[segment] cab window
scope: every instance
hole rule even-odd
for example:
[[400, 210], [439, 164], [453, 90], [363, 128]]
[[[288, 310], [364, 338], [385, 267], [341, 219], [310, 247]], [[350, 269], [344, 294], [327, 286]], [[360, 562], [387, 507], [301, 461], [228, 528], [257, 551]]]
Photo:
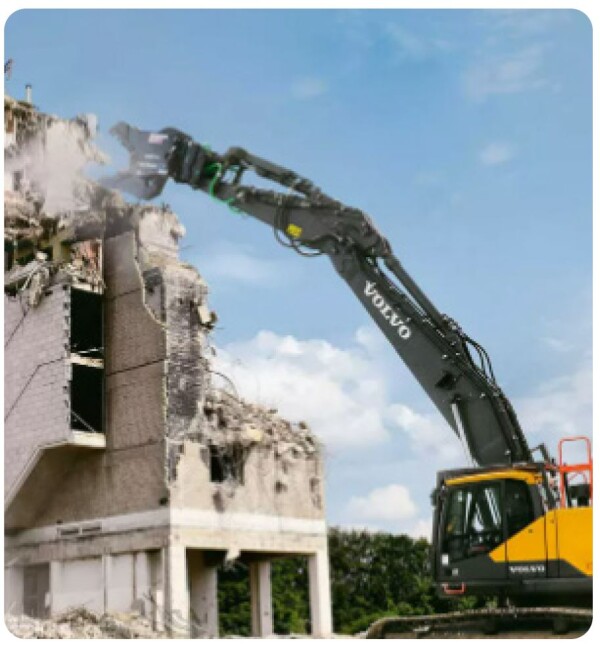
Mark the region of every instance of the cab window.
[[486, 482], [478, 484], [453, 488], [450, 492], [444, 526], [444, 547], [443, 552], [448, 554], [449, 563], [477, 556], [490, 551], [503, 541], [503, 533], [502, 510], [500, 494], [501, 488], [499, 482]]
[[534, 520], [534, 512], [530, 493], [527, 484], [522, 481], [506, 479], [505, 484], [505, 502], [506, 516], [507, 538], [509, 538], [522, 530]]

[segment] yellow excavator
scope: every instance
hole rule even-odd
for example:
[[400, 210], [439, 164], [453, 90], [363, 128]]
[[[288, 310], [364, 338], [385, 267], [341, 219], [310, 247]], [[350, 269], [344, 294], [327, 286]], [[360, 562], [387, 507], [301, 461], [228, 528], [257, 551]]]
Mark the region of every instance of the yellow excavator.
[[[489, 618], [509, 611], [511, 617], [544, 615], [559, 620], [591, 619], [592, 582], [592, 520], [593, 470], [590, 440], [585, 437], [568, 437], [559, 442], [557, 459], [551, 459], [544, 445], [530, 449], [512, 406], [496, 381], [488, 353], [449, 316], [441, 314], [400, 263], [387, 239], [381, 235], [367, 215], [326, 195], [309, 180], [287, 169], [235, 147], [219, 155], [173, 127], [150, 133], [120, 122], [111, 131], [131, 153], [129, 168], [103, 180], [104, 186], [129, 192], [144, 200], [158, 196], [169, 178], [208, 194], [234, 211], [252, 216], [271, 228], [277, 241], [301, 255], [326, 255], [407, 366], [460, 440], [471, 463], [466, 468], [438, 473], [433, 499], [432, 574], [440, 596], [456, 599], [466, 595], [493, 595], [500, 600], [499, 607], [482, 612]], [[384, 619], [370, 629], [370, 636], [382, 636], [398, 628], [398, 619]], [[250, 171], [278, 186], [276, 191], [245, 184], [243, 178]], [[567, 463], [563, 454], [572, 442], [580, 443], [584, 456], [576, 463]], [[465, 612], [454, 612], [446, 615], [464, 621]], [[428, 617], [430, 627], [437, 617]]]

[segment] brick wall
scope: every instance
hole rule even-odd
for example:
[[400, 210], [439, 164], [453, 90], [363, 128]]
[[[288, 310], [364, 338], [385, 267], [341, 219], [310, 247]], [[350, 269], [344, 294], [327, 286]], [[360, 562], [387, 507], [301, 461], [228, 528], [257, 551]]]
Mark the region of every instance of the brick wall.
[[65, 522], [81, 520], [158, 508], [167, 494], [165, 482], [165, 399], [164, 394], [166, 342], [164, 329], [144, 304], [144, 286], [137, 260], [138, 249], [133, 231], [104, 241], [105, 284], [105, 332], [106, 450], [99, 454], [95, 452], [75, 462], [50, 501], [36, 520], [36, 527], [54, 523], [58, 517]]
[[66, 440], [70, 430], [70, 415], [68, 389], [70, 370], [67, 362], [70, 300], [68, 288], [58, 285], [53, 288], [51, 293], [45, 296], [37, 307], [30, 308], [24, 299], [5, 297], [4, 307], [5, 315], [5, 409], [5, 494], [9, 493], [27, 463], [34, 455], [38, 447]]

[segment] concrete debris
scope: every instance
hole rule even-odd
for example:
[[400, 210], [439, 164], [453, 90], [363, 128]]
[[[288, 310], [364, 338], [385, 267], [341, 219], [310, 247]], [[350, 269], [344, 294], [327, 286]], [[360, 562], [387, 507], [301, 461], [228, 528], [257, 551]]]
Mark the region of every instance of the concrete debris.
[[66, 120], [39, 112], [9, 97], [5, 97], [5, 186], [20, 195], [39, 209], [44, 208], [46, 215], [54, 215], [63, 212], [88, 209], [88, 193], [91, 182], [83, 177], [83, 170], [88, 163], [105, 164], [109, 160], [94, 144], [98, 119], [93, 115], [81, 115], [70, 120]]
[[89, 166], [108, 163], [108, 158], [94, 143], [97, 126], [96, 115], [86, 114], [67, 120], [39, 112], [30, 105], [5, 96], [5, 128], [4, 207], [5, 241], [24, 241], [37, 243], [48, 240], [62, 231], [68, 233], [62, 236], [73, 241], [102, 236], [105, 231], [116, 233], [139, 228], [141, 219], [149, 212], [158, 210], [171, 216], [168, 226], [179, 228], [174, 235], [181, 237], [185, 231], [169, 208], [127, 203], [118, 192], [106, 189], [84, 175]]
[[216, 313], [210, 310], [206, 304], [202, 303], [203, 304], [198, 305], [197, 310], [200, 321], [203, 327], [209, 330], [214, 328], [218, 319]]
[[37, 638], [72, 639], [140, 638], [166, 638], [165, 634], [154, 631], [149, 620], [137, 614], [97, 614], [85, 608], [76, 608], [59, 615], [51, 619], [38, 619], [23, 615], [6, 615], [5, 620], [8, 630], [17, 637], [27, 639]]
[[274, 448], [276, 458], [284, 462], [288, 462], [314, 454], [318, 449], [317, 439], [305, 423], [294, 424], [278, 416], [274, 410], [239, 399], [223, 390], [210, 389], [203, 405], [206, 420], [205, 431], [205, 440], [210, 444], [216, 446], [235, 444], [247, 448], [258, 444]]
[[39, 253], [37, 258], [24, 265], [15, 264], [10, 270], [5, 273], [5, 290], [13, 295], [25, 294], [27, 303], [31, 307], [37, 307], [40, 303], [46, 290], [53, 284], [84, 284], [88, 286], [94, 291], [101, 291], [104, 286], [101, 269], [95, 261], [75, 256], [71, 262], [53, 262], [42, 259]]

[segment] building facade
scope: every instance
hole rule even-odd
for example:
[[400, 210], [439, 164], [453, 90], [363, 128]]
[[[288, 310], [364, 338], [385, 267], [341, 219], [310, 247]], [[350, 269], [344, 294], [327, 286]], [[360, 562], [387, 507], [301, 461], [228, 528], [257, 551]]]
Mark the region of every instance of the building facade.
[[218, 635], [218, 569], [226, 562], [240, 561], [249, 565], [253, 634], [267, 637], [273, 630], [270, 565], [275, 558], [303, 555], [308, 558], [312, 631], [322, 637], [332, 632], [321, 446], [307, 426], [291, 424], [271, 410], [244, 401], [211, 371], [211, 331], [216, 318], [207, 303], [208, 288], [194, 267], [179, 261], [178, 244], [185, 230], [168, 207], [132, 205], [80, 176], [79, 171], [85, 160], [102, 158], [93, 143], [95, 120], [90, 114], [67, 121], [39, 113], [29, 101], [5, 100], [5, 612], [52, 615], [79, 604], [96, 611], [138, 611], [151, 618], [156, 629], [198, 637]]

